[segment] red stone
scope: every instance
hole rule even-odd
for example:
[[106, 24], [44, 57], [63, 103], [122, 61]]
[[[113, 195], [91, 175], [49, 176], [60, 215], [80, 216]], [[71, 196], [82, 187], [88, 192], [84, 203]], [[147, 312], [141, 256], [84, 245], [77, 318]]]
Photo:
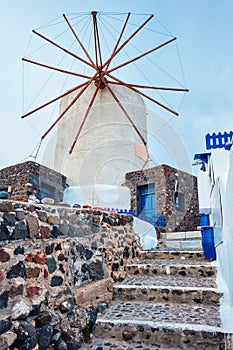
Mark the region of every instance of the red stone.
[[47, 279], [48, 277], [48, 273], [47, 269], [44, 269], [44, 278]]
[[4, 280], [4, 273], [1, 269], [0, 272], [0, 281]]
[[0, 262], [6, 262], [10, 260], [10, 256], [4, 249], [0, 249]]
[[26, 257], [25, 260], [28, 262], [33, 262], [34, 261], [33, 256], [30, 252]]
[[45, 239], [50, 237], [51, 236], [51, 232], [49, 228], [45, 226], [41, 226], [40, 229], [41, 239]]
[[61, 252], [58, 256], [58, 261], [63, 261], [65, 258], [64, 254], [62, 253]]
[[46, 264], [46, 258], [45, 254], [41, 252], [37, 252], [35, 256], [34, 257], [34, 262], [38, 264]]
[[32, 298], [33, 298], [34, 295], [38, 295], [40, 290], [40, 288], [36, 286], [31, 286], [27, 288], [27, 297]]

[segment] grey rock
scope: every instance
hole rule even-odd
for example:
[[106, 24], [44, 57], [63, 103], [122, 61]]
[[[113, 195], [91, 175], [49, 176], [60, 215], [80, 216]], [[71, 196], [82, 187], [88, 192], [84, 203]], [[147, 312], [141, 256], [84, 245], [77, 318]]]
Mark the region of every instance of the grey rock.
[[23, 221], [21, 221], [17, 224], [16, 225], [12, 235], [12, 240], [23, 239], [27, 238], [28, 236], [28, 229], [26, 223]]
[[86, 263], [82, 265], [82, 272], [84, 273], [88, 272], [91, 280], [93, 281], [97, 281], [103, 279], [104, 277], [104, 270], [102, 262], [99, 260], [95, 261], [97, 262], [91, 262], [90, 264], [86, 264]]
[[49, 245], [48, 244], [45, 248], [45, 251], [46, 255], [49, 255], [53, 253], [55, 244], [53, 243]]
[[61, 339], [57, 345], [56, 349], [59, 350], [67, 350], [68, 348], [68, 347], [64, 340]]
[[49, 258], [46, 258], [46, 261], [48, 268], [49, 273], [51, 274], [55, 271], [57, 267], [55, 258], [53, 257]]
[[17, 336], [16, 335], [14, 332], [8, 331], [8, 332], [1, 335], [0, 336], [0, 349], [3, 350], [7, 350], [11, 349], [10, 347], [13, 343]]
[[8, 199], [9, 197], [9, 193], [5, 191], [0, 191], [0, 199]]
[[23, 319], [27, 317], [29, 314], [31, 309], [26, 300], [22, 299], [19, 300], [15, 302], [13, 307], [12, 308], [12, 312], [11, 316], [13, 320], [19, 319]]
[[91, 258], [93, 255], [93, 253], [90, 249], [86, 248], [85, 251], [85, 256], [87, 260], [91, 259]]
[[7, 319], [3, 320], [5, 319], [1, 320], [0, 321], [0, 335], [8, 331], [9, 330], [10, 330], [12, 324], [11, 320]]
[[25, 278], [26, 276], [26, 272], [24, 263], [21, 261], [20, 260], [17, 264], [12, 266], [10, 270], [11, 271], [8, 271], [7, 275], [7, 279], [10, 279], [20, 277]]
[[61, 339], [61, 330], [58, 329], [58, 330], [55, 329], [53, 333], [52, 342], [53, 343], [56, 345], [60, 343]]
[[61, 311], [63, 312], [67, 312], [72, 310], [74, 306], [74, 302], [73, 299], [69, 298], [69, 299], [61, 303], [60, 308]]
[[4, 213], [3, 217], [3, 221], [2, 224], [6, 226], [14, 226], [16, 221], [16, 214], [14, 213]]
[[69, 230], [69, 226], [65, 220], [63, 223], [58, 226], [59, 232], [64, 235], [68, 235]]
[[35, 319], [36, 325], [36, 327], [41, 327], [45, 325], [50, 324], [52, 317], [51, 313], [49, 311], [45, 310], [41, 312], [40, 313]]
[[52, 236], [55, 238], [56, 238], [61, 235], [62, 235], [62, 233], [58, 227], [57, 226], [53, 226], [52, 230], [51, 231]]
[[24, 252], [24, 247], [21, 246], [17, 246], [19, 247], [15, 248], [14, 253], [15, 255], [19, 255], [22, 254], [23, 256]]
[[17, 334], [18, 339], [23, 340], [27, 340], [25, 339], [30, 338], [36, 335], [36, 330], [34, 326], [30, 323], [26, 321], [20, 321], [19, 326], [16, 332]]
[[8, 306], [8, 302], [9, 294], [7, 291], [4, 291], [0, 296], [0, 310], [7, 307]]
[[81, 230], [77, 229], [76, 228], [75, 226], [71, 225], [69, 225], [69, 227], [67, 235], [69, 237], [83, 237], [84, 235], [84, 233], [82, 229]]
[[53, 276], [51, 280], [51, 284], [50, 282], [51, 287], [54, 287], [59, 286], [63, 284], [63, 278], [60, 276]]
[[0, 201], [0, 212], [11, 212], [13, 211], [13, 207], [12, 202], [8, 201]]
[[39, 220], [45, 223], [46, 222], [47, 222], [48, 215], [46, 211], [40, 210], [38, 210], [36, 211], [38, 216]]
[[7, 227], [3, 225], [1, 225], [0, 228], [0, 241], [9, 240], [10, 238], [10, 233]]
[[53, 334], [53, 327], [50, 325], [45, 325], [38, 329], [37, 328], [37, 332], [39, 348], [40, 350], [44, 350], [48, 349], [49, 346], [51, 342]]
[[73, 206], [71, 207], [76, 208], [81, 208], [81, 205], [79, 204], [75, 204], [77, 203], [73, 204]]

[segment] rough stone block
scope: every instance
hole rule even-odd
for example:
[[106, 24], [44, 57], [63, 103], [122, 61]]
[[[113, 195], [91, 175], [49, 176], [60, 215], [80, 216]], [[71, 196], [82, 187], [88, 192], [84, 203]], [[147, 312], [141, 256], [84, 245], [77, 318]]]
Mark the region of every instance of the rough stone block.
[[32, 215], [28, 216], [27, 215], [26, 221], [29, 229], [29, 233], [31, 239], [32, 238], [36, 237], [39, 233], [39, 222], [37, 217]]
[[85, 287], [81, 287], [75, 290], [75, 301], [78, 306], [85, 307], [91, 306], [95, 307], [102, 303], [107, 303], [112, 300], [113, 290], [113, 281], [111, 278], [107, 278], [96, 282], [91, 283]]
[[4, 263], [10, 260], [10, 256], [8, 252], [7, 253], [4, 249], [0, 249], [0, 262]]
[[12, 212], [14, 208], [13, 209], [13, 205], [11, 201], [1, 201], [0, 199], [0, 212]]

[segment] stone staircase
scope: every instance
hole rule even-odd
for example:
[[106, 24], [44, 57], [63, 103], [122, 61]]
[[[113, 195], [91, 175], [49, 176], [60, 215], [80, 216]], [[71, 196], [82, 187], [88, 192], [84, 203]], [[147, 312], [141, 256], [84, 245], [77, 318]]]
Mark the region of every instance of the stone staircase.
[[[233, 349], [227, 336], [222, 330], [222, 325], [219, 307], [222, 294], [218, 289], [216, 283], [216, 271], [215, 262], [206, 260], [201, 249], [168, 248], [165, 240], [155, 251], [142, 251], [140, 261], [127, 266], [127, 278], [121, 283], [114, 284], [114, 297], [111, 305], [98, 316], [94, 330], [92, 343], [82, 348], [99, 350], [122, 349], [142, 349], [146, 350], [153, 349], [188, 349], [192, 350], [221, 349]], [[196, 237], [197, 241], [201, 238]]]

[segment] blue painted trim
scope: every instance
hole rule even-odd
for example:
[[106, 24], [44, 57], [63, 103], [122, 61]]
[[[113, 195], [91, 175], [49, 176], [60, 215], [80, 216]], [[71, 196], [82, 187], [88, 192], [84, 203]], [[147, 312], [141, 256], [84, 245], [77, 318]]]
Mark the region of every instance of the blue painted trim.
[[228, 133], [225, 131], [224, 133], [218, 132], [220, 133], [213, 133], [212, 135], [208, 133], [205, 137], [206, 139], [206, 148], [207, 150], [210, 149], [225, 148], [226, 145], [230, 143], [232, 143], [233, 137], [233, 131], [231, 131]]

